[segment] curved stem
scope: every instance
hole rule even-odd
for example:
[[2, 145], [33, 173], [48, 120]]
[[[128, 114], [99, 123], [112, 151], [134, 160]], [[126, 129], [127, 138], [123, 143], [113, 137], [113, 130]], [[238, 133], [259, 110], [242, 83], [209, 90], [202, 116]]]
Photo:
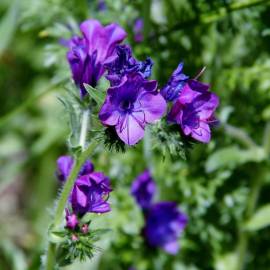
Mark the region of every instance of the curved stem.
[[[62, 224], [63, 213], [70, 193], [72, 189], [77, 178], [78, 173], [88, 157], [93, 152], [97, 145], [97, 141], [93, 141], [81, 155], [76, 159], [71, 172], [65, 184], [57, 204], [55, 215], [51, 228], [53, 229], [57, 227]], [[50, 242], [48, 247], [46, 265], [46, 270], [53, 270], [54, 268], [55, 256], [55, 244], [51, 242]]]

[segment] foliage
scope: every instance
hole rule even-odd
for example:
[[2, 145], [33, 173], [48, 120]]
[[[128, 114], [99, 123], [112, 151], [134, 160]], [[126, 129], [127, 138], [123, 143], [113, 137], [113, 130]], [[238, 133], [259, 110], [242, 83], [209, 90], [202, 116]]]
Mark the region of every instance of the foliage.
[[[78, 32], [78, 22], [90, 17], [98, 18], [104, 23], [115, 21], [129, 31], [129, 42], [133, 47], [137, 59], [143, 59], [148, 55], [152, 55], [155, 63], [152, 78], [158, 79], [161, 88], [182, 59], [185, 63], [184, 72], [192, 77], [197, 75], [190, 73], [207, 65], [202, 80], [211, 83], [213, 91], [220, 96], [221, 104], [218, 116], [221, 122], [213, 133], [213, 141], [207, 145], [194, 144], [184, 160], [177, 156], [171, 158], [164, 140], [177, 140], [179, 133], [153, 142], [154, 146], [151, 159], [143, 156], [143, 142], [133, 149], [111, 155], [109, 150], [103, 148], [104, 136], [93, 158], [97, 169], [104, 171], [111, 177], [114, 193], [110, 199], [113, 211], [107, 215], [98, 217], [93, 229], [108, 227], [112, 229], [98, 245], [102, 248], [93, 259], [82, 264], [71, 266], [66, 269], [127, 269], [134, 265], [138, 270], [155, 269], [189, 270], [202, 269], [240, 269], [238, 263], [243, 248], [241, 237], [248, 233], [249, 243], [245, 252], [248, 256], [245, 269], [268, 269], [270, 263], [269, 246], [269, 195], [270, 187], [269, 142], [270, 98], [269, 23], [270, 1], [246, 0], [210, 1], [202, 0], [134, 1], [122, 0], [106, 1], [107, 10], [98, 11], [98, 1], [52, 0], [32, 0], [10, 1], [0, 1], [0, 88], [1, 115], [0, 120], [0, 238], [0, 264], [3, 269], [39, 269], [40, 257], [46, 244], [46, 229], [50, 221], [50, 212], [58, 187], [54, 175], [56, 166], [55, 161], [60, 154], [67, 154], [68, 148], [64, 141], [68, 134], [69, 127], [62, 103], [72, 111], [79, 104], [75, 100], [73, 105], [56, 98], [65, 95], [65, 87], [70, 87], [68, 66], [65, 59], [66, 48], [59, 44], [60, 38], [68, 39], [71, 35], [70, 31]], [[174, 200], [189, 215], [189, 224], [181, 242], [181, 251], [175, 258], [160, 251], [151, 252], [144, 244], [140, 233], [143, 217], [129, 194], [130, 182], [151, 163], [159, 191], [159, 200]], [[134, 43], [132, 29], [134, 20], [141, 16], [145, 23], [143, 43]], [[97, 111], [100, 105], [99, 92], [90, 91]], [[169, 151], [184, 156], [183, 144]], [[99, 84], [98, 89], [106, 89], [106, 85]], [[71, 145], [74, 137], [79, 134], [72, 134], [70, 138]], [[88, 137], [101, 135], [93, 133]], [[150, 129], [162, 128], [157, 125]], [[191, 142], [187, 142], [188, 150]]]

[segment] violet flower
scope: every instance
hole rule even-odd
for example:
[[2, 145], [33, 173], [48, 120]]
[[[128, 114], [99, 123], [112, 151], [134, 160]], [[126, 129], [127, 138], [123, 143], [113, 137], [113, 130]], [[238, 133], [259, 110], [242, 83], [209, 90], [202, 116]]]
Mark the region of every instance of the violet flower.
[[145, 226], [143, 230], [143, 234], [145, 238], [147, 243], [152, 247], [159, 247], [166, 251], [167, 253], [175, 255], [179, 250], [179, 246], [178, 239], [183, 231], [186, 225], [188, 220], [186, 215], [179, 210], [176, 203], [172, 202], [160, 202], [152, 205], [148, 210], [146, 217], [146, 222]]
[[181, 91], [186, 83], [188, 79], [188, 75], [187, 77], [182, 71], [183, 71], [183, 62], [181, 62], [178, 66], [176, 70], [174, 71], [166, 85], [162, 88], [160, 92], [167, 102], [169, 102], [173, 101], [178, 98], [179, 95]]
[[112, 87], [113, 86], [120, 84], [123, 77], [127, 74], [136, 73], [140, 73], [145, 79], [150, 77], [153, 64], [153, 61], [149, 57], [144, 61], [137, 61], [132, 55], [131, 48], [127, 45], [118, 45], [116, 48], [117, 56], [114, 61], [113, 61], [105, 66], [108, 70], [108, 74], [106, 77], [110, 82]]
[[[60, 182], [65, 182], [71, 172], [74, 161], [72, 157], [67, 155], [63, 155], [65, 156], [60, 156], [57, 160], [57, 168], [56, 175]], [[79, 175], [85, 175], [93, 172], [94, 171], [94, 167], [93, 163], [89, 160], [86, 160], [85, 164], [82, 167], [79, 173]]]
[[85, 21], [80, 25], [80, 29], [83, 36], [82, 37], [74, 36], [69, 42], [69, 50], [67, 53], [67, 57], [75, 84], [80, 88], [82, 98], [87, 94], [83, 84], [85, 83], [95, 87], [98, 81], [105, 71], [104, 64], [108, 63], [114, 59], [115, 55], [115, 47], [124, 40], [127, 34], [120, 26], [114, 23], [103, 27], [98, 20], [89, 19]]
[[72, 230], [74, 230], [79, 223], [77, 217], [74, 213], [70, 213], [70, 212], [66, 207], [65, 211], [66, 213], [65, 217], [66, 221], [66, 227]]
[[182, 131], [186, 136], [190, 136], [194, 139], [203, 143], [207, 143], [211, 140], [211, 135], [210, 126], [216, 121], [214, 117], [214, 113], [219, 104], [219, 98], [212, 92], [208, 91], [209, 85], [200, 82], [196, 80], [188, 80], [181, 92], [178, 98], [174, 104], [168, 116], [168, 120], [175, 123], [179, 124]]
[[88, 212], [97, 213], [104, 213], [110, 211], [110, 205], [107, 201], [109, 194], [112, 190], [110, 186], [110, 182], [108, 177], [106, 177], [103, 173], [99, 172], [94, 172], [89, 174], [81, 176], [77, 179], [73, 188], [70, 199], [72, 208], [74, 212], [79, 215], [83, 215]]
[[166, 103], [164, 99], [157, 90], [157, 81], [146, 81], [141, 74], [132, 74], [124, 77], [120, 85], [108, 88], [106, 99], [99, 113], [99, 117], [103, 125], [114, 126], [117, 134], [122, 141], [129, 145], [133, 145], [143, 138], [146, 124], [154, 122], [162, 117], [166, 109]]
[[142, 42], [144, 38], [143, 33], [143, 31], [144, 23], [142, 18], [137, 18], [134, 23], [133, 29], [134, 37], [135, 42], [140, 43]]
[[131, 192], [132, 196], [136, 199], [137, 204], [144, 210], [150, 207], [153, 198], [156, 191], [156, 185], [152, 178], [150, 173], [148, 169], [147, 169], [136, 178], [133, 182], [131, 188]]

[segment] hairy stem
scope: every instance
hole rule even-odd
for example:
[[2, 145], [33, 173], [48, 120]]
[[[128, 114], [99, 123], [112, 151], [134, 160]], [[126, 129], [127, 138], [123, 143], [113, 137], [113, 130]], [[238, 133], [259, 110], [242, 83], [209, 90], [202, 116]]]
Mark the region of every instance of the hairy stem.
[[79, 144], [82, 148], [82, 150], [85, 150], [86, 144], [87, 133], [89, 129], [90, 120], [89, 118], [90, 114], [90, 110], [88, 109], [86, 110], [84, 110], [82, 114], [81, 130], [80, 135]]

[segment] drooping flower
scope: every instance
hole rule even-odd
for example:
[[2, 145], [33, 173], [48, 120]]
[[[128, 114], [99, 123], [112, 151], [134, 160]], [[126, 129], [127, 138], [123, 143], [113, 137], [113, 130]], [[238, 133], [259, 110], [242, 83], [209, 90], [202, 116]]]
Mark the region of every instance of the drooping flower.
[[75, 36], [70, 40], [68, 45], [69, 49], [67, 53], [67, 57], [75, 84], [80, 88], [81, 94], [82, 97], [86, 95], [86, 91], [83, 84], [86, 83], [94, 87], [95, 87], [98, 81], [105, 71], [104, 64], [108, 63], [114, 59], [115, 55], [115, 47], [124, 40], [127, 34], [120, 26], [114, 23], [103, 27], [98, 20], [89, 19], [85, 21], [79, 26], [82, 33], [82, 37]]
[[112, 190], [110, 184], [109, 178], [100, 172], [93, 172], [86, 175], [79, 176], [74, 185], [71, 195], [70, 199], [72, 208], [74, 212], [79, 215], [83, 215], [88, 212], [97, 213], [104, 213], [110, 211], [110, 205], [107, 200], [108, 200], [109, 194]]
[[143, 41], [144, 36], [143, 35], [143, 31], [144, 23], [142, 18], [137, 18], [134, 23], [133, 29], [134, 37], [135, 42], [139, 43]]
[[66, 213], [65, 217], [66, 221], [66, 227], [72, 230], [74, 230], [79, 223], [77, 217], [74, 213], [70, 213], [70, 212], [66, 207], [65, 211]]
[[177, 253], [179, 249], [179, 245], [178, 240], [186, 225], [188, 220], [186, 215], [177, 208], [177, 204], [173, 202], [160, 202], [152, 205], [148, 210], [146, 217], [146, 221], [145, 226], [143, 230], [143, 234], [148, 245], [155, 247], [160, 247], [168, 253], [173, 255]]
[[142, 75], [137, 73], [125, 76], [120, 85], [108, 88], [106, 99], [99, 113], [99, 118], [104, 125], [115, 126], [115, 129], [120, 139], [128, 145], [133, 145], [143, 138], [146, 124], [151, 123], [161, 118], [166, 109], [166, 103], [164, 99], [157, 90], [157, 81], [148, 81], [144, 79]]
[[[63, 155], [65, 156], [60, 156], [57, 160], [57, 169], [56, 174], [59, 181], [64, 182], [68, 177], [71, 172], [71, 171], [74, 161], [72, 157], [67, 155]], [[89, 160], [86, 160], [79, 173], [79, 175], [85, 175], [93, 172], [94, 171], [94, 167], [93, 163]]]
[[188, 79], [188, 75], [187, 77], [183, 72], [183, 62], [181, 62], [178, 66], [177, 68], [172, 74], [169, 80], [165, 86], [161, 89], [161, 93], [165, 99], [165, 100], [169, 102], [173, 101], [177, 99], [181, 91], [186, 83]]
[[122, 78], [126, 75], [128, 74], [135, 73], [140, 73], [145, 79], [151, 76], [151, 72], [153, 64], [153, 61], [149, 57], [144, 61], [137, 61], [132, 55], [131, 48], [127, 45], [118, 45], [116, 48], [117, 56], [114, 61], [113, 61], [105, 66], [108, 70], [108, 74], [106, 77], [110, 82], [111, 86], [115, 86], [121, 83]]
[[147, 169], [136, 178], [132, 184], [131, 189], [131, 193], [136, 200], [139, 206], [140, 205], [142, 209], [146, 209], [150, 207], [151, 203], [156, 191], [156, 185], [150, 174], [149, 170]]
[[168, 120], [175, 123], [179, 124], [182, 131], [186, 136], [190, 136], [194, 139], [204, 143], [208, 143], [211, 138], [211, 134], [210, 127], [212, 123], [216, 121], [214, 117], [214, 113], [219, 104], [219, 100], [218, 96], [213, 93], [209, 91], [209, 85], [200, 82], [196, 80], [188, 80], [188, 81], [183, 88], [178, 98], [174, 104], [168, 116]]

